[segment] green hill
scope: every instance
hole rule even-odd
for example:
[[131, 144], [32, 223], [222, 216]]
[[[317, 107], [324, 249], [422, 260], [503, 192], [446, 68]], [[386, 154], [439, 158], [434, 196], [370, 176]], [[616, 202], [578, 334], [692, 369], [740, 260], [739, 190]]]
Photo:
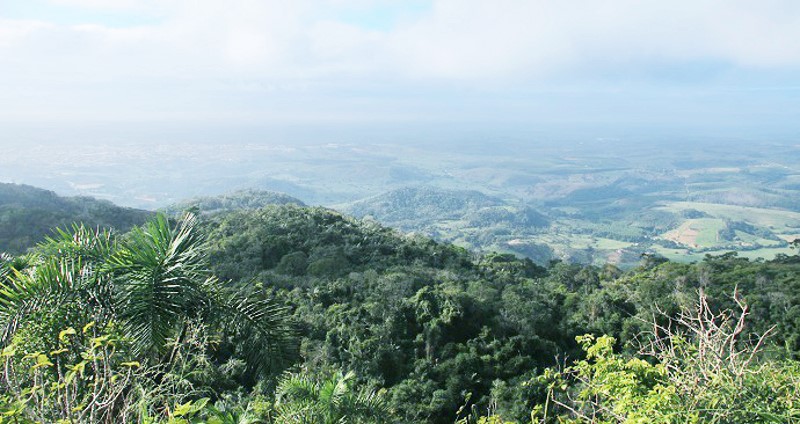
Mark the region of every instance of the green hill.
[[369, 217], [385, 225], [405, 231], [419, 232], [440, 241], [453, 243], [477, 252], [505, 251], [528, 257], [540, 263], [545, 263], [552, 258], [552, 250], [540, 243], [519, 243], [520, 240], [543, 231], [550, 226], [550, 219], [532, 207], [519, 204], [510, 204], [501, 199], [472, 190], [450, 190], [427, 187], [417, 187], [392, 191], [347, 205], [340, 209], [356, 217]]
[[474, 190], [452, 190], [430, 187], [410, 187], [387, 192], [374, 197], [355, 202], [342, 208], [346, 212], [357, 217], [369, 216], [386, 225], [406, 230], [414, 230], [419, 229], [420, 224], [430, 223], [436, 221], [461, 219], [485, 208], [505, 205], [501, 199], [495, 198]]
[[61, 197], [53, 192], [25, 185], [0, 183], [0, 252], [21, 253], [40, 241], [56, 227], [65, 227], [77, 222], [81, 222], [93, 227], [105, 227], [124, 232], [134, 226], [142, 223], [152, 216], [152, 212], [117, 206], [108, 201], [85, 197]]
[[204, 216], [202, 229], [210, 243], [208, 252], [213, 273], [234, 285], [255, 283], [265, 296], [278, 299], [293, 311], [301, 339], [301, 370], [345, 369], [354, 371], [366, 386], [386, 388], [386, 400], [396, 415], [391, 422], [451, 423], [465, 404], [480, 412], [493, 407], [504, 416], [525, 422], [535, 404], [543, 402], [545, 391], [536, 378], [545, 368], [555, 366], [558, 358], [581, 356], [574, 337], [585, 333], [614, 335], [628, 355], [635, 351], [635, 336], [650, 329], [647, 324], [657, 313], [673, 313], [691, 304], [701, 286], [714, 300], [714, 308], [737, 307], [730, 295], [735, 291], [753, 307], [754, 317], [747, 331], [759, 335], [776, 324], [774, 342], [793, 354], [800, 351], [795, 323], [796, 314], [783, 309], [796, 302], [797, 257], [784, 257], [775, 262], [753, 261], [732, 254], [707, 258], [699, 264], [681, 264], [646, 257], [638, 267], [626, 272], [610, 264], [602, 267], [554, 262], [545, 268], [507, 254], [490, 253], [479, 256], [460, 248], [419, 235], [405, 235], [370, 221], [359, 221], [328, 209], [299, 207], [294, 205], [271, 205], [264, 208]]
[[190, 210], [203, 214], [214, 214], [228, 211], [258, 209], [268, 205], [280, 205], [291, 204], [305, 206], [302, 201], [286, 194], [277, 192], [263, 190], [247, 189], [217, 196], [207, 196], [195, 198], [172, 205], [164, 209], [164, 212], [170, 215], [180, 214], [181, 212]]
[[[770, 335], [753, 365], [747, 387], [761, 387], [754, 401], [750, 392], [706, 384], [713, 402], [717, 395], [734, 396], [723, 406], [707, 403], [720, 412], [737, 411], [742, 400], [772, 408], [777, 389], [784, 391], [792, 418], [800, 415], [797, 409], [800, 347], [798, 296], [799, 256], [779, 255], [775, 261], [752, 261], [732, 253], [689, 264], [674, 263], [658, 256], [645, 256], [633, 270], [552, 261], [546, 268], [508, 254], [479, 254], [420, 235], [400, 233], [370, 220], [361, 221], [324, 208], [273, 204], [260, 208], [208, 213], [171, 223], [162, 218], [129, 233], [106, 236], [83, 230], [41, 245], [27, 258], [0, 257], [0, 327], [14, 333], [12, 349], [4, 349], [6, 374], [30, 378], [0, 379], [0, 409], [34, 417], [29, 385], [55, 390], [54, 400], [41, 410], [63, 409], [65, 381], [81, 384], [87, 399], [104, 390], [103, 377], [116, 393], [128, 393], [123, 408], [107, 408], [109, 422], [122, 422], [121, 416], [139, 417], [128, 421], [174, 422], [170, 414], [192, 415], [196, 422], [224, 422], [250, 414], [269, 424], [311, 422], [322, 413], [337, 417], [335, 422], [448, 424], [482, 422], [476, 416], [491, 413], [523, 423], [560, 391], [583, 389], [570, 378], [553, 387], [551, 377], [574, 359], [598, 358], [596, 349], [584, 353], [576, 340], [604, 341], [603, 360], [614, 348], [613, 362], [589, 361], [601, 372], [612, 372], [614, 389], [642, 395], [663, 393], [649, 386], [666, 380], [665, 375], [648, 373], [644, 378], [628, 378], [613, 364], [635, 371], [650, 362], [635, 359], [654, 322], [672, 326], [681, 311], [696, 312], [698, 292], [709, 296], [705, 307], [720, 311], [746, 304], [747, 321], [725, 345], [736, 347], [769, 331]], [[87, 379], [70, 377], [83, 362], [107, 338], [94, 336], [95, 329], [118, 337], [108, 342], [109, 354], [124, 355], [109, 364], [125, 379], [86, 370]], [[658, 409], [678, 407], [708, 411], [707, 404], [678, 399], [667, 404], [651, 402]], [[362, 395], [329, 402], [329, 388]], [[724, 330], [731, 321], [722, 312], [711, 324]], [[672, 370], [692, 372], [696, 363], [672, 363]], [[674, 384], [694, 388], [696, 380], [686, 377]], [[370, 417], [361, 421], [343, 419], [360, 411]], [[136, 351], [132, 343], [152, 345], [149, 351]], [[787, 375], [791, 386], [770, 378]], [[749, 228], [732, 222], [734, 232]], [[553, 414], [567, 414], [570, 410], [553, 409]], [[263, 346], [258, 354], [249, 342]], [[644, 390], [625, 391], [632, 384]], [[72, 266], [88, 259], [79, 270]]]

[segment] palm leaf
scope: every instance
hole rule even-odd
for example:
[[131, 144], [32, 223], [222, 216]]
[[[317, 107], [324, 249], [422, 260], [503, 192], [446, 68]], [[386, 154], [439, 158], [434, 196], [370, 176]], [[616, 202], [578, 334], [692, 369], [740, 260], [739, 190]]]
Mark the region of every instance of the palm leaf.
[[61, 259], [52, 259], [32, 269], [21, 271], [13, 269], [10, 277], [0, 281], [0, 343], [7, 344], [13, 335], [25, 322], [29, 318], [40, 312], [51, 311], [69, 302], [79, 301], [86, 292], [86, 288], [92, 285], [92, 275], [78, 262], [68, 261]]
[[326, 424], [351, 423], [386, 423], [390, 412], [381, 392], [365, 390], [353, 391], [353, 383], [356, 375], [351, 372], [344, 374], [340, 372], [320, 381], [306, 374], [297, 374], [287, 373], [281, 380], [276, 389], [276, 422], [289, 423], [322, 423]]
[[44, 241], [37, 245], [36, 250], [40, 255], [47, 257], [59, 257], [71, 259], [80, 259], [86, 265], [101, 264], [109, 257], [114, 248], [113, 236], [110, 231], [98, 228], [92, 229], [82, 224], [75, 223], [68, 229], [55, 228], [54, 235], [46, 237]]
[[132, 230], [122, 247], [110, 260], [111, 268], [116, 278], [116, 299], [117, 311], [127, 335], [132, 338], [135, 354], [163, 352], [169, 338], [174, 335], [186, 318], [196, 315], [205, 305], [202, 287], [209, 274], [204, 263], [203, 239], [195, 232], [196, 218], [188, 213], [174, 230], [163, 214], [144, 226]]
[[103, 273], [95, 272], [100, 268], [113, 247], [111, 233], [97, 229], [93, 230], [81, 225], [75, 224], [70, 231], [57, 229], [56, 234], [38, 245], [34, 252], [28, 255], [15, 257], [4, 255], [0, 259], [0, 342], [7, 343], [16, 331], [28, 320], [40, 313], [50, 313], [63, 306], [71, 303], [79, 305], [80, 309], [95, 318], [109, 312], [109, 281]]
[[211, 291], [217, 293], [214, 319], [220, 320], [224, 330], [231, 334], [238, 343], [245, 360], [251, 370], [258, 373], [278, 369], [296, 356], [298, 348], [297, 342], [294, 336], [296, 332], [290, 320], [288, 308], [278, 304], [270, 299], [259, 299], [245, 294], [245, 290], [227, 290], [223, 288], [215, 281], [217, 288]]
[[0, 253], [0, 282], [5, 282], [11, 276], [12, 272], [12, 268], [13, 268], [11, 264], [14, 259], [12, 256], [6, 253]]

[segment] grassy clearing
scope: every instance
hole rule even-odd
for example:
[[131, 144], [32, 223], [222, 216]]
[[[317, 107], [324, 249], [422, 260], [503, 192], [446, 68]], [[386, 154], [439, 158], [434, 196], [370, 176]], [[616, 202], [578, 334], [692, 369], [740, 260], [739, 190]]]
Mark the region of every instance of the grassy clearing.
[[710, 248], [721, 245], [718, 234], [720, 230], [725, 229], [725, 223], [723, 220], [714, 218], [699, 218], [697, 219], [688, 219], [676, 229], [663, 234], [660, 238], [673, 241], [692, 248]]
[[[711, 251], [699, 252], [694, 252], [687, 249], [672, 249], [654, 245], [653, 250], [657, 253], [672, 261], [681, 262], [693, 262], [703, 260], [706, 254], [719, 255], [732, 251], [731, 249], [723, 249]], [[781, 254], [792, 255], [797, 253], [787, 247], [775, 248], [768, 247], [754, 250], [737, 250], [739, 256], [751, 259], [763, 258], [769, 260], [775, 258], [776, 255]]]
[[659, 209], [677, 213], [692, 209], [702, 211], [716, 218], [743, 221], [755, 225], [766, 227], [780, 234], [797, 233], [797, 229], [800, 228], [800, 213], [791, 211], [739, 206], [708, 203], [692, 202], [670, 202], [656, 209]]
[[605, 238], [597, 238], [594, 244], [594, 248], [601, 250], [613, 250], [622, 249], [630, 247], [633, 243], [622, 241]]

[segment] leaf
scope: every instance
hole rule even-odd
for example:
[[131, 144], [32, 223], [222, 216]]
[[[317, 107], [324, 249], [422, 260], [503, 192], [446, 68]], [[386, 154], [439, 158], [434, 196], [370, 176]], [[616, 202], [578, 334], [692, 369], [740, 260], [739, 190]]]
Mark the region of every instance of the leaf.
[[5, 347], [0, 355], [4, 357], [11, 357], [15, 355], [16, 353], [16, 346], [13, 344], [10, 345]]
[[60, 332], [59, 333], [58, 337], [61, 342], [66, 343], [67, 341], [67, 336], [69, 336], [77, 334], [76, 330], [74, 328], [70, 327]]
[[124, 246], [110, 258], [110, 266], [118, 282], [116, 304], [123, 330], [132, 341], [134, 355], [164, 353], [168, 340], [176, 335], [181, 323], [206, 308], [208, 301], [207, 293], [201, 289], [209, 274], [206, 265], [202, 237], [195, 231], [196, 219], [188, 213], [177, 228], [172, 228], [164, 215], [158, 215], [156, 219], [141, 227], [131, 231]]
[[177, 405], [174, 410], [172, 415], [175, 417], [191, 416], [205, 408], [210, 398], [202, 398], [195, 401], [189, 401], [185, 403]]
[[52, 356], [56, 356], [65, 353], [69, 351], [70, 350], [66, 348], [62, 348], [62, 349], [55, 350], [50, 352], [51, 357]]
[[48, 367], [54, 365], [46, 355], [42, 354], [38, 354], [36, 357], [36, 364], [32, 367], [32, 371], [33, 370], [44, 367]]

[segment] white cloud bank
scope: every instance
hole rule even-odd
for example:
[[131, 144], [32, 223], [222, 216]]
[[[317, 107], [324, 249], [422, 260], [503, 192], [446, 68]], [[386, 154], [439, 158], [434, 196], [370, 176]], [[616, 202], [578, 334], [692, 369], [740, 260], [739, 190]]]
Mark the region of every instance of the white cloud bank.
[[370, 23], [341, 19], [345, 13], [396, 7], [392, 0], [227, 0], [142, 0], [52, 0], [57, 7], [91, 11], [93, 16], [128, 14], [149, 18], [153, 23], [125, 27], [97, 19], [64, 24], [34, 17], [0, 18], [0, 112], [11, 118], [40, 119], [57, 114], [67, 119], [89, 116], [176, 114], [178, 109], [215, 114], [231, 108], [241, 111], [273, 109], [277, 106], [230, 93], [254, 93], [297, 92], [335, 108], [335, 102], [327, 97], [356, 92], [362, 104], [430, 86], [447, 87], [447, 95], [454, 99], [460, 90], [485, 89], [497, 94], [521, 86], [567, 87], [601, 83], [611, 75], [636, 70], [640, 83], [662, 85], [663, 68], [680, 67], [700, 81], [717, 77], [691, 67], [698, 63], [735, 71], [789, 73], [800, 69], [800, 1], [686, 0], [657, 1], [623, 0], [596, 1], [582, 0], [435, 0], [420, 10], [401, 15], [389, 28], [375, 29]]

